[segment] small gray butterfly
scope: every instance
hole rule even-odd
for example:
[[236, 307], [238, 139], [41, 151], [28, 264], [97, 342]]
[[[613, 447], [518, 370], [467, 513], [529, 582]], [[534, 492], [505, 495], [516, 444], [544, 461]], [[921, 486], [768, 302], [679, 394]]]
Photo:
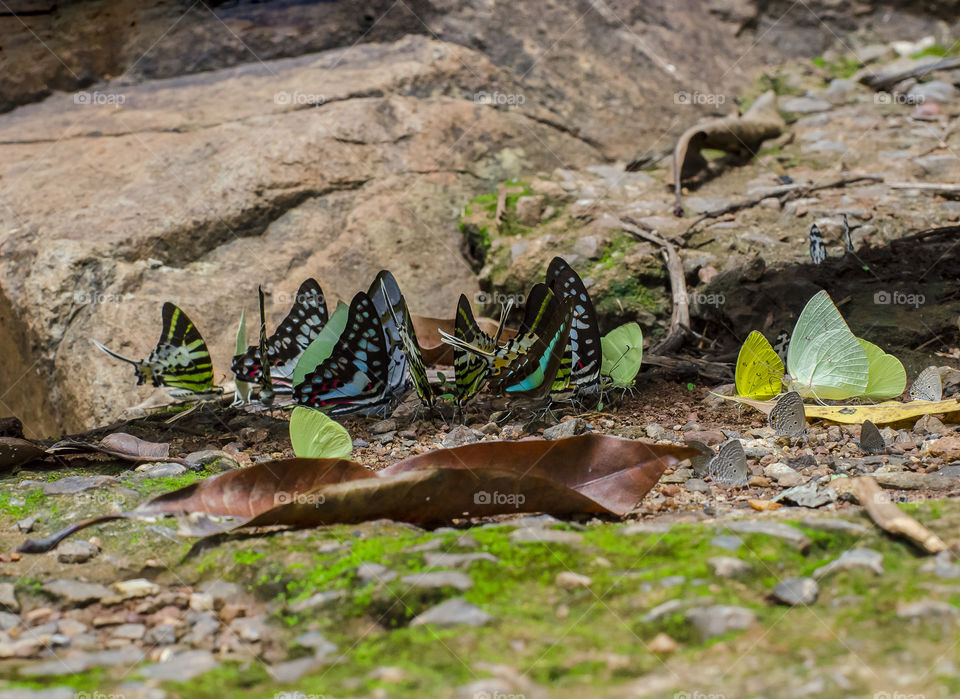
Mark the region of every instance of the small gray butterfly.
[[881, 452], [886, 449], [886, 443], [880, 431], [872, 421], [866, 420], [862, 425], [859, 445], [862, 451], [873, 454]]
[[827, 255], [823, 237], [817, 225], [813, 224], [809, 232], [810, 246], [810, 255], [814, 264], [819, 265], [826, 259]]
[[940, 401], [942, 398], [942, 386], [940, 374], [935, 367], [927, 367], [918, 376], [913, 383], [909, 391], [911, 400], [930, 401]]
[[715, 482], [730, 485], [744, 485], [748, 484], [747, 471], [747, 464], [744, 450], [739, 439], [731, 439], [721, 445], [717, 455], [711, 459], [708, 465], [708, 471]]
[[797, 392], [791, 391], [782, 395], [777, 401], [771, 410], [768, 417], [768, 424], [778, 436], [786, 436], [792, 438], [799, 437], [804, 431], [806, 427], [805, 411], [802, 398]]
[[699, 453], [690, 459], [692, 467], [697, 476], [703, 477], [707, 475], [709, 470], [709, 465], [714, 457], [714, 452], [710, 447], [701, 441], [693, 440], [685, 440], [685, 444], [697, 450]]

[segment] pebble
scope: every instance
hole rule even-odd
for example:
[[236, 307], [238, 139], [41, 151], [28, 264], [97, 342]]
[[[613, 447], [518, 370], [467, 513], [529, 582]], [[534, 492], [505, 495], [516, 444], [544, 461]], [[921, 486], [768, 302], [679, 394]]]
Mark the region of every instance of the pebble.
[[317, 631], [309, 631], [300, 635], [294, 639], [295, 643], [300, 646], [313, 649], [315, 655], [320, 656], [325, 656], [335, 652], [338, 648], [337, 644], [330, 641], [322, 634]]
[[174, 655], [164, 662], [156, 663], [139, 670], [143, 676], [153, 679], [168, 681], [187, 682], [217, 667], [219, 664], [209, 650], [189, 650]]
[[912, 100], [917, 103], [932, 102], [938, 102], [942, 103], [949, 102], [957, 98], [958, 92], [955, 86], [943, 80], [934, 80], [924, 83], [920, 83], [911, 87], [907, 93], [907, 98]]
[[[295, 682], [308, 673], [320, 668], [326, 662], [321, 658], [313, 656], [304, 657], [266, 667], [268, 671], [274, 680], [280, 683], [290, 683]], [[274, 695], [278, 697], [288, 694], [290, 696], [296, 696], [295, 694], [279, 692]]]
[[222, 450], [216, 449], [208, 449], [189, 453], [183, 459], [191, 464], [206, 468], [209, 471], [216, 473], [223, 472], [240, 468], [240, 464], [233, 456]]
[[129, 645], [121, 649], [92, 652], [84, 652], [50, 661], [24, 667], [19, 670], [20, 674], [30, 676], [55, 676], [80, 673], [90, 668], [118, 665], [132, 666], [142, 661], [145, 656], [143, 651]]
[[215, 600], [213, 595], [205, 593], [192, 593], [189, 598], [189, 605], [190, 609], [200, 612], [205, 612], [214, 610], [215, 606]]
[[21, 618], [16, 614], [8, 612], [0, 611], [0, 631], [5, 631], [18, 626], [21, 624]]
[[500, 433], [500, 427], [494, 422], [488, 422], [478, 429], [479, 431], [485, 435], [492, 436], [498, 436]]
[[146, 627], [142, 624], [121, 624], [113, 629], [112, 636], [116, 638], [122, 638], [130, 640], [139, 640], [143, 638], [146, 632]]
[[428, 624], [440, 627], [450, 627], [460, 625], [464, 625], [476, 627], [482, 626], [492, 621], [493, 617], [481, 609], [461, 598], [457, 597], [448, 599], [418, 615], [411, 621], [410, 626], [420, 626]]
[[935, 556], [934, 559], [923, 564], [919, 571], [923, 573], [933, 573], [942, 578], [953, 579], [960, 578], [960, 565], [953, 563], [952, 557], [949, 551], [943, 551]]
[[811, 545], [810, 539], [799, 530], [789, 525], [777, 522], [753, 521], [734, 521], [724, 525], [728, 529], [739, 534], [762, 534], [779, 538], [786, 541], [802, 552], [806, 551]]
[[458, 425], [451, 430], [443, 439], [441, 443], [444, 448], [454, 448], [479, 441], [480, 437], [475, 431], [470, 428], [463, 425]]
[[590, 577], [576, 573], [572, 571], [562, 571], [556, 575], [555, 582], [557, 586], [566, 589], [587, 588], [593, 583]]
[[547, 440], [552, 440], [561, 439], [578, 435], [583, 433], [587, 430], [586, 422], [581, 418], [573, 418], [561, 422], [543, 431], [543, 438]]
[[166, 478], [175, 477], [181, 475], [187, 471], [187, 467], [180, 463], [152, 463], [142, 464], [136, 467], [135, 472], [135, 478], [141, 479], [150, 478]]
[[650, 534], [663, 534], [668, 533], [671, 529], [672, 525], [664, 522], [635, 522], [624, 527], [621, 531], [621, 535]]
[[818, 580], [828, 575], [838, 572], [843, 572], [858, 568], [865, 568], [881, 576], [884, 572], [882, 554], [869, 548], [855, 548], [842, 553], [840, 557], [829, 563], [816, 569], [813, 573], [813, 577]]
[[710, 486], [703, 480], [699, 478], [691, 478], [685, 483], [686, 489], [690, 492], [699, 492], [704, 493], [709, 492]]
[[686, 614], [686, 620], [696, 628], [703, 641], [737, 630], [744, 630], [754, 623], [756, 617], [754, 612], [743, 607], [728, 605], [714, 605], [689, 610]]
[[397, 576], [396, 572], [381, 564], [370, 562], [366, 562], [357, 567], [357, 577], [363, 585], [374, 583], [386, 583], [394, 580]]
[[156, 595], [160, 593], [160, 586], [143, 578], [115, 582], [112, 586], [122, 600], [146, 597], [152, 595]]
[[801, 523], [806, 528], [823, 531], [845, 533], [857, 536], [862, 536], [870, 533], [871, 529], [867, 526], [846, 520], [834, 519], [827, 519], [815, 517], [809, 517], [802, 520]]
[[21, 609], [20, 604], [16, 596], [14, 583], [0, 583], [0, 608], [16, 613]]
[[108, 484], [117, 483], [117, 479], [109, 476], [69, 476], [43, 484], [43, 489], [44, 495], [55, 495], [74, 494], [103, 486]]
[[922, 415], [914, 425], [913, 432], [918, 435], [927, 435], [934, 434], [941, 435], [949, 431], [945, 426], [943, 422], [933, 415]]
[[751, 570], [751, 565], [742, 559], [726, 556], [711, 557], [707, 561], [708, 565], [713, 569], [715, 575], [726, 578], [739, 576]]
[[819, 586], [814, 579], [806, 577], [796, 577], [785, 579], [777, 584], [771, 591], [771, 597], [776, 601], [787, 606], [808, 605], [815, 603], [819, 594]]
[[69, 564], [81, 564], [87, 562], [98, 554], [100, 550], [99, 547], [87, 541], [79, 540], [66, 541], [57, 548], [57, 559], [60, 563]]
[[799, 114], [810, 114], [829, 111], [833, 109], [833, 105], [826, 101], [819, 99], [808, 97], [793, 97], [780, 100], [779, 108], [783, 111]]
[[925, 449], [929, 454], [935, 457], [940, 457], [946, 460], [952, 461], [960, 459], [960, 438], [953, 435], [941, 437], [926, 444]]
[[175, 644], [177, 640], [176, 633], [176, 628], [170, 624], [159, 624], [147, 630], [143, 637], [144, 642], [151, 646], [163, 646]]
[[916, 620], [929, 617], [934, 617], [942, 620], [947, 619], [951, 620], [957, 616], [958, 612], [957, 608], [950, 604], [945, 602], [934, 600], [924, 600], [910, 603], [902, 602], [897, 604], [896, 614], [899, 618], [911, 620]]
[[384, 434], [397, 431], [398, 425], [396, 420], [392, 419], [385, 419], [371, 425], [369, 429], [371, 434]]
[[425, 564], [429, 567], [456, 568], [467, 568], [475, 562], [480, 561], [486, 561], [494, 563], [498, 563], [499, 559], [490, 553], [484, 552], [475, 552], [473, 553], [425, 553], [424, 558]]
[[711, 545], [731, 551], [735, 551], [741, 547], [743, 543], [742, 539], [738, 537], [730, 535], [721, 535], [714, 537], [711, 541]]
[[804, 481], [804, 478], [792, 468], [781, 462], [776, 462], [766, 465], [763, 472], [766, 477], [776, 481], [780, 485], [784, 487], [791, 487], [799, 485]]
[[331, 590], [317, 593], [306, 598], [290, 604], [288, 608], [295, 613], [299, 613], [315, 609], [320, 609], [335, 605], [346, 597], [346, 591], [342, 590]]
[[473, 581], [465, 573], [454, 571], [437, 571], [412, 574], [404, 576], [400, 581], [416, 589], [438, 589], [450, 587], [463, 591], [469, 589], [473, 586]]
[[676, 651], [680, 645], [671, 637], [665, 633], [659, 632], [647, 645], [647, 650], [652, 653], [663, 655], [670, 654]]
[[43, 585], [43, 590], [58, 598], [79, 605], [97, 601], [113, 596], [112, 591], [102, 585], [66, 579], [57, 579]]
[[822, 487], [812, 480], [802, 485], [791, 487], [773, 499], [774, 502], [784, 501], [791, 502], [799, 506], [810, 508], [816, 508], [836, 501], [837, 497], [836, 491], [829, 487]]

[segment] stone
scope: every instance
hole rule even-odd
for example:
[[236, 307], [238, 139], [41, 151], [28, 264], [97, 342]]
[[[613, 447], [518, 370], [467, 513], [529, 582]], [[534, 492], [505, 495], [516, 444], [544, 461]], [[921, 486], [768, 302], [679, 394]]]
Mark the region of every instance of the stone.
[[151, 646], [165, 646], [175, 644], [177, 640], [176, 627], [171, 624], [159, 624], [145, 631], [143, 639], [145, 643]]
[[599, 242], [596, 236], [592, 235], [585, 235], [576, 239], [572, 249], [573, 253], [581, 256], [586, 259], [596, 259], [599, 255]]
[[540, 527], [528, 527], [512, 531], [509, 536], [510, 540], [519, 543], [573, 544], [581, 543], [583, 539], [583, 535], [577, 532], [561, 530], [538, 528]]
[[369, 430], [371, 434], [384, 434], [394, 432], [398, 429], [398, 424], [396, 420], [392, 419], [386, 419], [377, 422], [370, 426]]
[[200, 588], [200, 592], [210, 595], [214, 599], [215, 603], [224, 603], [236, 601], [241, 598], [243, 594], [243, 590], [242, 586], [238, 584], [217, 579], [203, 584]]
[[952, 435], [941, 437], [926, 444], [925, 449], [930, 455], [950, 461], [960, 460], [960, 438]]
[[474, 430], [464, 425], [458, 425], [451, 430], [442, 440], [442, 446], [445, 448], [453, 448], [476, 442], [480, 439]]
[[833, 109], [833, 105], [829, 102], [819, 99], [807, 97], [789, 97], [785, 99], [781, 98], [779, 106], [781, 111], [799, 114], [810, 114], [829, 111]]
[[833, 488], [821, 486], [812, 480], [804, 484], [792, 487], [778, 495], [773, 501], [777, 502], [784, 501], [793, 503], [799, 506], [810, 508], [816, 508], [836, 501], [837, 493]]
[[896, 614], [899, 618], [909, 620], [918, 620], [931, 617], [936, 619], [948, 621], [953, 621], [956, 617], [959, 609], [948, 603], [936, 600], [923, 600], [914, 602], [901, 602], [897, 604], [896, 610]]
[[894, 472], [874, 472], [873, 477], [878, 483], [885, 488], [900, 490], [954, 490], [957, 486], [957, 478], [939, 475], [935, 473], [926, 474], [909, 471], [896, 471]]
[[933, 573], [942, 578], [953, 579], [960, 578], [960, 566], [953, 562], [952, 556], [949, 551], [943, 551], [936, 555], [934, 559], [923, 564], [919, 570], [923, 573]]
[[764, 467], [764, 474], [766, 477], [776, 481], [780, 485], [784, 487], [791, 487], [796, 486], [802, 483], [804, 479], [797, 471], [783, 463], [779, 462], [774, 462]]
[[[313, 656], [304, 657], [268, 666], [267, 671], [275, 681], [282, 683], [290, 683], [295, 682], [300, 679], [303, 675], [318, 669], [327, 663], [321, 658]], [[277, 696], [283, 696], [283, 693], [277, 693]]]
[[69, 564], [79, 564], [87, 562], [98, 554], [100, 549], [96, 546], [87, 541], [79, 540], [73, 540], [62, 543], [57, 549], [57, 559], [60, 563]]
[[811, 545], [810, 539], [799, 530], [794, 527], [779, 522], [757, 521], [734, 521], [725, 524], [725, 528], [739, 534], [761, 534], [781, 538], [802, 552], [806, 551]]
[[146, 632], [146, 627], [142, 624], [121, 624], [121, 625], [114, 627], [111, 635], [116, 638], [122, 638], [130, 640], [139, 640], [143, 638]]
[[160, 587], [156, 584], [143, 578], [115, 582], [112, 586], [118, 596], [123, 600], [140, 598], [152, 595], [156, 595], [160, 593]]
[[743, 540], [738, 537], [730, 535], [721, 535], [714, 537], [711, 541], [711, 545], [731, 551], [735, 551], [743, 545]]
[[169, 478], [179, 476], [186, 472], [187, 468], [181, 464], [175, 463], [149, 463], [147, 464], [142, 464], [135, 469], [136, 474], [135, 478]]
[[20, 604], [16, 596], [14, 583], [4, 582], [0, 584], [0, 608], [16, 613], [20, 611]]
[[638, 534], [664, 534], [669, 532], [672, 526], [671, 524], [663, 522], [645, 522], [641, 521], [630, 524], [621, 529], [621, 534], [628, 536]]
[[581, 418], [571, 418], [563, 421], [543, 431], [543, 438], [549, 440], [555, 440], [578, 435], [586, 432], [586, 422]]
[[372, 562], [366, 562], [357, 567], [357, 576], [361, 584], [365, 585], [373, 583], [384, 583], [389, 582], [397, 577], [397, 573], [391, 570], [384, 565]]
[[494, 563], [498, 563], [499, 559], [493, 555], [487, 552], [475, 552], [471, 553], [426, 553], [423, 558], [427, 567], [458, 568], [468, 568], [474, 563], [478, 561], [486, 561]]
[[855, 536], [863, 536], [871, 532], [870, 528], [864, 525], [840, 519], [831, 519], [816, 517], [807, 517], [801, 521], [802, 526], [812, 529], [823, 531], [845, 533]]
[[956, 170], [960, 161], [956, 156], [952, 155], [931, 155], [914, 158], [912, 162], [919, 167], [921, 176], [945, 176]]
[[516, 201], [516, 211], [517, 221], [521, 224], [527, 226], [534, 226], [538, 224], [545, 204], [545, 198], [541, 195], [527, 195], [518, 197]]
[[258, 642], [264, 639], [268, 632], [265, 615], [262, 614], [250, 617], [241, 617], [235, 618], [230, 622], [229, 627], [242, 640], [248, 643], [253, 643]]
[[20, 669], [20, 674], [31, 676], [55, 676], [79, 673], [91, 668], [116, 665], [133, 666], [142, 661], [145, 656], [143, 651], [129, 645], [121, 649], [92, 652], [84, 652], [55, 660], [25, 667]]
[[418, 615], [410, 622], [410, 626], [414, 627], [428, 624], [444, 628], [462, 625], [476, 627], [483, 626], [492, 621], [493, 617], [463, 598], [456, 597], [448, 599]]
[[557, 586], [566, 589], [587, 588], [593, 583], [590, 577], [576, 573], [572, 571], [562, 571], [556, 575], [555, 582]]
[[914, 425], [913, 432], [919, 435], [927, 435], [934, 434], [941, 435], [949, 431], [945, 426], [943, 422], [933, 415], [922, 415]]
[[207, 612], [215, 610], [215, 600], [214, 596], [210, 594], [196, 592], [198, 593], [192, 593], [189, 598], [189, 608], [198, 612]]
[[819, 594], [819, 586], [814, 579], [806, 577], [795, 577], [785, 579], [775, 585], [771, 592], [771, 597], [777, 602], [788, 606], [807, 605], [815, 603]]
[[81, 605], [111, 597], [113, 594], [111, 590], [99, 584], [82, 582], [74, 580], [57, 579], [43, 585], [43, 590], [57, 598], [74, 604]]
[[742, 607], [727, 605], [714, 605], [689, 610], [686, 614], [686, 620], [696, 629], [703, 640], [707, 640], [733, 631], [744, 630], [754, 623], [755, 615], [753, 611]]
[[806, 153], [843, 153], [847, 151], [847, 147], [842, 142], [833, 140], [824, 139], [816, 141], [812, 143], [806, 144], [801, 148], [801, 152]]
[[958, 96], [958, 89], [952, 84], [942, 80], [933, 80], [925, 83], [918, 83], [909, 89], [906, 96], [908, 101], [912, 103], [921, 104], [927, 102], [938, 102], [943, 103], [953, 101]]
[[197, 677], [217, 667], [219, 664], [209, 650], [189, 650], [174, 655], [165, 661], [153, 664], [140, 669], [140, 673], [147, 678], [164, 681], [188, 682]]
[[292, 612], [297, 613], [334, 606], [346, 597], [346, 591], [342, 590], [331, 590], [320, 592], [298, 601], [291, 603], [288, 607]]
[[647, 650], [652, 653], [660, 655], [666, 655], [675, 652], [679, 647], [676, 641], [666, 633], [660, 632], [647, 644]]
[[0, 611], [0, 631], [6, 631], [20, 625], [22, 621], [19, 615], [10, 612]]
[[740, 576], [750, 571], [752, 567], [749, 563], [738, 558], [726, 556], [711, 557], [707, 561], [708, 565], [713, 569], [715, 575], [726, 578]]
[[222, 450], [214, 449], [202, 450], [190, 453], [185, 456], [184, 460], [199, 467], [205, 468], [209, 471], [216, 473], [224, 472], [240, 468], [240, 465], [234, 457]]
[[117, 479], [109, 476], [68, 476], [43, 484], [43, 491], [45, 495], [64, 495], [75, 494], [114, 483], [117, 483]]
[[294, 641], [296, 644], [313, 650], [315, 656], [325, 656], [335, 652], [338, 648], [337, 644], [330, 641], [322, 634], [317, 631], [309, 631], [296, 637]]
[[687, 480], [685, 484], [686, 489], [690, 492], [697, 492], [706, 493], [710, 491], [710, 486], [703, 480], [699, 478], [692, 478]]
[[855, 548], [842, 553], [840, 557], [829, 563], [816, 569], [813, 573], [813, 578], [818, 580], [837, 572], [843, 572], [858, 568], [864, 568], [873, 572], [877, 575], [882, 575], [884, 571], [883, 566], [883, 556], [879, 552], [866, 548]]
[[411, 574], [401, 578], [401, 582], [414, 588], [421, 589], [440, 589], [450, 587], [463, 591], [469, 589], [473, 586], [473, 581], [465, 573], [454, 571], [437, 571]]

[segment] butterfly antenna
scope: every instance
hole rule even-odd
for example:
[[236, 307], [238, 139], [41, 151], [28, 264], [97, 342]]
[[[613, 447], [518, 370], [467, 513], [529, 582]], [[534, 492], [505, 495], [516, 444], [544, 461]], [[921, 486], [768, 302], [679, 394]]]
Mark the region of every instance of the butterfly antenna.
[[101, 351], [118, 360], [131, 364], [138, 367], [141, 363], [118, 354], [108, 348], [104, 345], [93, 339], [91, 340]]
[[502, 304], [501, 309], [501, 314], [497, 331], [494, 338], [494, 346], [498, 345], [508, 317], [514, 303], [514, 299], [510, 297], [505, 304]]

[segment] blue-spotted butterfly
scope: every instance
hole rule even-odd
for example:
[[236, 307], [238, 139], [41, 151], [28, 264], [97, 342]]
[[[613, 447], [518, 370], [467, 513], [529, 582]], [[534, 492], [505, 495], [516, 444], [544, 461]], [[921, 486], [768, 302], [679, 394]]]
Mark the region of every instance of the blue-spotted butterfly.
[[558, 382], [553, 389], [562, 390], [570, 386], [575, 388], [577, 400], [595, 403], [600, 399], [601, 340], [595, 308], [583, 282], [574, 269], [563, 258], [555, 257], [549, 264], [546, 277], [547, 283], [559, 299], [570, 299], [573, 310], [573, 319]]

